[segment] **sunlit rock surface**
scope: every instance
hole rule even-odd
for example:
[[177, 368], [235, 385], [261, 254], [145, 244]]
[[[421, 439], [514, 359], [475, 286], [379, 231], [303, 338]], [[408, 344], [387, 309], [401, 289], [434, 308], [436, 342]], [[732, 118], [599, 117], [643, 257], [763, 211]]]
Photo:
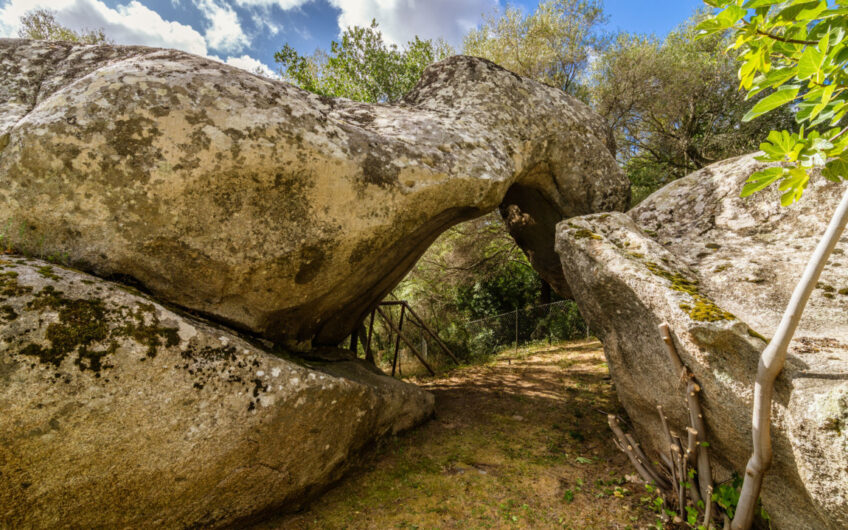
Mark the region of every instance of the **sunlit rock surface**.
[[225, 526], [274, 509], [290, 510], [339, 476], [358, 449], [375, 438], [410, 427], [432, 416], [434, 397], [415, 386], [387, 377], [359, 361], [324, 363], [295, 362], [273, 354], [227, 330], [171, 310], [120, 285], [34, 260], [0, 255], [0, 528], [195, 528]]
[[[738, 196], [744, 180], [760, 166], [751, 155], [720, 162], [660, 189], [628, 213], [591, 215], [562, 222], [557, 229], [557, 245], [566, 278], [581, 310], [603, 342], [616, 389], [642, 441], [656, 448], [664, 446], [656, 405], [664, 405], [673, 428], [682, 433], [687, 423], [683, 389], [669, 362], [656, 326], [667, 320], [684, 363], [690, 367], [701, 384], [711, 455], [726, 470], [743, 471], [751, 450], [751, 402], [759, 354], [775, 330], [792, 291], [846, 187], [814, 178], [800, 203], [787, 208], [780, 207], [776, 188], [743, 199]], [[843, 237], [809, 303], [792, 346], [785, 370], [777, 381], [773, 412], [774, 463], [765, 480], [763, 502], [776, 528], [848, 528], [848, 254], [848, 237]]]
[[481, 59], [457, 56], [428, 67], [416, 88], [397, 105], [373, 105], [323, 98], [283, 83], [179, 51], [107, 45], [87, 46], [19, 40], [0, 40], [0, 222], [8, 224], [16, 246], [29, 253], [66, 257], [77, 269], [143, 286], [159, 298], [298, 349], [338, 344], [367, 312], [404, 276], [433, 240], [449, 226], [500, 207], [514, 236], [542, 275], [563, 295], [568, 292], [554, 248], [554, 224], [566, 217], [627, 207], [629, 185], [607, 149], [604, 123], [587, 106], [560, 91], [520, 77]]

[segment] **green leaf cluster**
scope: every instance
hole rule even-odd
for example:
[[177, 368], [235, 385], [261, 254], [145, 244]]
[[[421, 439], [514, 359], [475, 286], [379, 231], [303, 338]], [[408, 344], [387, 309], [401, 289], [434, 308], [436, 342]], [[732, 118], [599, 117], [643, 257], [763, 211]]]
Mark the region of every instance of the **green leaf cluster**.
[[511, 71], [557, 88], [587, 100], [585, 84], [581, 79], [588, 65], [590, 55], [598, 53], [606, 47], [608, 39], [600, 30], [607, 20], [600, 0], [542, 0], [533, 12], [527, 13], [518, 8], [507, 5], [506, 9], [485, 16], [483, 22], [466, 35], [463, 46], [463, 53], [488, 59]]
[[[624, 33], [617, 35], [609, 47], [593, 62], [589, 87], [592, 105], [607, 121], [616, 145], [616, 155], [631, 181], [634, 203], [671, 181], [718, 161], [756, 150], [763, 137], [772, 129], [792, 126], [794, 119], [791, 109], [783, 108], [753, 122], [740, 122], [751, 105], [738, 88], [736, 52], [723, 53], [733, 42], [726, 36], [718, 33], [699, 40], [696, 26], [707, 14], [700, 11], [661, 40], [655, 37]], [[767, 91], [754, 97], [755, 102], [768, 95]]]
[[703, 37], [730, 32], [734, 41], [729, 49], [734, 50], [742, 64], [738, 71], [739, 86], [752, 98], [767, 90], [769, 94], [755, 103], [742, 119], [747, 122], [778, 109], [789, 107], [795, 112], [795, 121], [802, 126], [798, 132], [772, 131], [759, 147], [764, 153], [759, 160], [781, 164], [754, 173], [743, 188], [742, 196], [747, 196], [776, 183], [781, 193], [781, 204], [790, 205], [801, 197], [813, 170], [819, 168], [824, 177], [837, 182], [848, 177], [848, 139], [845, 135], [844, 118], [848, 110], [848, 74], [845, 69], [848, 64], [848, 0], [704, 0], [716, 11], [697, 27]]
[[21, 27], [18, 33], [19, 37], [28, 39], [54, 41], [64, 41], [85, 44], [110, 43], [102, 29], [75, 31], [61, 25], [56, 19], [53, 11], [46, 9], [36, 9], [28, 12], [20, 18]]
[[443, 41], [423, 40], [416, 37], [403, 48], [385, 42], [376, 22], [367, 27], [349, 27], [344, 31], [340, 42], [332, 41], [329, 52], [318, 50], [313, 55], [303, 56], [287, 44], [273, 56], [280, 67], [280, 72], [283, 78], [309, 91], [329, 97], [344, 97], [352, 100], [379, 103], [397, 101], [417, 83], [423, 71], [428, 65], [452, 55], [454, 51]]

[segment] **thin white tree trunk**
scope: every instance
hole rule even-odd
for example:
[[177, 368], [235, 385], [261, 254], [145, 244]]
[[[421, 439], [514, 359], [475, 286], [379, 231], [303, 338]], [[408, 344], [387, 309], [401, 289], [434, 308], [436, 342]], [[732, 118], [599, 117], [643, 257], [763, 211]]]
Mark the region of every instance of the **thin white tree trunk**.
[[747, 464], [743, 485], [736, 511], [731, 526], [733, 530], [746, 530], [751, 527], [764, 475], [772, 462], [772, 451], [770, 435], [770, 418], [772, 398], [775, 380], [783, 368], [787, 354], [788, 347], [796, 330], [803, 311], [827, 261], [839, 240], [848, 222], [848, 191], [846, 191], [824, 235], [820, 241], [808, 263], [801, 278], [794, 291], [780, 323], [773, 338], [761, 355], [754, 391], [754, 399], [752, 423], [753, 431], [753, 452]]

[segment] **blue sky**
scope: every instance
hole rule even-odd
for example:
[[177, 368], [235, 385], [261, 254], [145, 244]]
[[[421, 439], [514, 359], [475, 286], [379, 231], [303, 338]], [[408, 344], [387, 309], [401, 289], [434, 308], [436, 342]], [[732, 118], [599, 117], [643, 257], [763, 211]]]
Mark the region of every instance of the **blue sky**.
[[[330, 41], [337, 38], [341, 28], [350, 25], [366, 25], [375, 17], [387, 39], [402, 44], [417, 34], [426, 38], [443, 38], [458, 48], [465, 31], [479, 23], [481, 13], [503, 8], [503, 0], [0, 0], [0, 36], [17, 36], [19, 17], [32, 8], [48, 8], [54, 11], [59, 22], [74, 29], [103, 28], [108, 37], [118, 43], [170, 47], [208, 56], [249, 70], [262, 69], [269, 73], [274, 70], [273, 53], [288, 42], [302, 53], [309, 53], [320, 47], [327, 48]], [[605, 9], [610, 18], [608, 29], [663, 35], [704, 4], [700, 0], [604, 0]], [[539, 0], [514, 0], [510, 3], [531, 11]]]

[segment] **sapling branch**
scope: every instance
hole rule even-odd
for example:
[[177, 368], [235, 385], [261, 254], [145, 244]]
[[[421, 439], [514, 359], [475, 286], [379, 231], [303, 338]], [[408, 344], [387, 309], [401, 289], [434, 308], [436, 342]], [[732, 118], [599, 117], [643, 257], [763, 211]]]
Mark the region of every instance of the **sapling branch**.
[[[687, 396], [689, 407], [690, 417], [690, 421], [696, 432], [696, 445], [698, 480], [701, 492], [705, 492], [708, 488], [712, 488], [712, 481], [710, 460], [706, 437], [706, 427], [703, 417], [698, 395], [700, 391], [699, 385], [691, 378], [687, 386]], [[711, 498], [707, 497], [704, 502], [708, 502]]]
[[753, 451], [746, 467], [745, 475], [737, 509], [731, 525], [734, 530], [745, 530], [751, 527], [765, 472], [771, 466], [772, 454], [770, 431], [771, 406], [775, 380], [783, 368], [790, 343], [799, 323], [802, 313], [828, 259], [838, 242], [848, 222], [848, 192], [846, 190], [823, 236], [810, 259], [799, 282], [796, 287], [773, 338], [760, 357], [754, 390], [754, 401], [752, 421]]
[[660, 333], [672, 365], [676, 373], [681, 375], [681, 377], [688, 372], [676, 351], [669, 329], [669, 326], [666, 322], [659, 325]]
[[[690, 493], [690, 497], [694, 505], [698, 506], [701, 501], [703, 500], [701, 494], [700, 489], [698, 483], [694, 479], [694, 477], [689, 477], [687, 472], [686, 481], [689, 486], [688, 490]], [[690, 469], [688, 462], [686, 462], [687, 469]], [[690, 466], [693, 471], [695, 470], [695, 466]]]
[[[663, 453], [660, 453], [660, 458], [665, 466], [672, 471], [673, 467], [673, 466], [672, 462], [667, 454]], [[672, 478], [673, 483], [675, 479], [673, 471], [671, 474]]]
[[681, 518], [684, 517], [685, 509], [685, 494], [684, 485], [685, 479], [683, 463], [683, 457], [679, 440], [676, 436], [673, 437], [672, 452], [673, 459], [676, 467], [676, 474], [678, 478], [675, 484], [677, 492], [679, 511]]
[[677, 472], [674, 457], [674, 442], [667, 424], [667, 422], [662, 405], [658, 405], [657, 407], [664, 433], [666, 437], [667, 447], [669, 451], [670, 460], [665, 463], [669, 469], [672, 480], [672, 484], [677, 484], [678, 481], [677, 476]]
[[661, 489], [668, 490], [672, 487], [663, 476], [656, 470], [651, 462], [634, 439], [631, 434], [627, 433], [625, 437], [630, 446], [639, 460], [642, 462], [643, 466], [649, 474], [654, 479], [654, 483], [658, 485]]
[[608, 422], [617, 440], [620, 449], [627, 455], [639, 474], [646, 483], [654, 483], [659, 487], [663, 487], [655, 481], [653, 476], [644, 466], [635, 453], [632, 447], [628, 442], [623, 432], [617, 423], [617, 419], [615, 415], [609, 413], [608, 418]]
[[689, 465], [694, 467], [696, 463], [697, 439], [697, 431], [691, 427], [687, 427], [687, 439], [686, 458]]
[[713, 487], [711, 484], [706, 491], [705, 496], [707, 500], [705, 503], [705, 510], [703, 522], [703, 526], [708, 530], [711, 528], [712, 511], [713, 505], [712, 500]]

